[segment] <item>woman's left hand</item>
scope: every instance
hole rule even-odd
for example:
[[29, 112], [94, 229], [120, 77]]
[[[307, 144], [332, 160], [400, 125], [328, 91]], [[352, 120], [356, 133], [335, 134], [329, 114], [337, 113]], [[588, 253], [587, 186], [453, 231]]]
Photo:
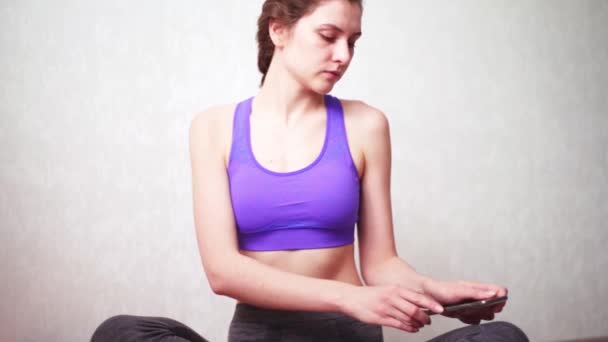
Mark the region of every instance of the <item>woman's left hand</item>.
[[[440, 281], [429, 279], [423, 285], [423, 289], [424, 293], [431, 296], [437, 301], [443, 305], [455, 304], [463, 301], [488, 299], [507, 295], [508, 291], [507, 288], [498, 285], [465, 281]], [[465, 311], [441, 314], [447, 317], [457, 318], [463, 322], [469, 324], [478, 324], [483, 320], [493, 320], [495, 313], [501, 312], [506, 303], [503, 302], [490, 307], [482, 308], [472, 311]]]

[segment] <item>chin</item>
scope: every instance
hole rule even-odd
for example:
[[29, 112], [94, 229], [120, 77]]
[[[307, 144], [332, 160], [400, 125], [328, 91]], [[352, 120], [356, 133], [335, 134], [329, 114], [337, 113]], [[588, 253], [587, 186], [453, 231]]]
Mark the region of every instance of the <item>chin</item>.
[[324, 95], [330, 93], [334, 86], [335, 86], [335, 82], [320, 81], [322, 82], [317, 82], [313, 83], [310, 87], [312, 91], [316, 92], [316, 93]]

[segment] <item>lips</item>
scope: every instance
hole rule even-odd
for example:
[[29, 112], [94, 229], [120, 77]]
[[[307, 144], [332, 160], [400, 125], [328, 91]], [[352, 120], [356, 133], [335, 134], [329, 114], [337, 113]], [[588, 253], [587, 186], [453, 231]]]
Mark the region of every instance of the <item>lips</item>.
[[332, 76], [336, 78], [338, 78], [342, 75], [339, 72], [335, 71], [324, 71], [324, 73]]

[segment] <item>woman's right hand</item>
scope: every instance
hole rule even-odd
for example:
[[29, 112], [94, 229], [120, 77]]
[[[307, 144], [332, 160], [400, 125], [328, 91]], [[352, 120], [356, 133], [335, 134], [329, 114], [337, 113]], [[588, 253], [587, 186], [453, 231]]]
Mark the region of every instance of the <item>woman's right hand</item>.
[[431, 297], [396, 285], [391, 285], [387, 286], [355, 286], [345, 293], [342, 304], [342, 312], [361, 321], [366, 323], [391, 327], [413, 333], [418, 332], [420, 328], [427, 324], [431, 324], [430, 318], [422, 309], [427, 307], [430, 311], [441, 313], [443, 309], [441, 305]]

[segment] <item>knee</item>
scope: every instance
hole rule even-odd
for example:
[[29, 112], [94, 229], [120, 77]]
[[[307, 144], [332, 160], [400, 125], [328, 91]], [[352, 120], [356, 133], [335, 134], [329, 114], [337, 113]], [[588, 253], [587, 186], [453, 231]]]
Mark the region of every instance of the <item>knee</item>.
[[119, 314], [119, 315], [112, 316], [103, 321], [98, 328], [114, 328], [126, 326], [131, 326], [136, 322], [137, 318], [137, 316], [123, 314]]
[[109, 323], [123, 322], [127, 321], [131, 321], [135, 319], [136, 317], [137, 316], [122, 314], [118, 314], [120, 315], [115, 315], [110, 317], [105, 320], [102, 324]]
[[112, 316], [103, 321], [95, 330], [91, 338], [91, 342], [101, 342], [110, 341], [114, 339], [121, 333], [128, 329], [133, 327], [136, 323], [136, 316], [122, 314], [113, 316]]
[[489, 335], [497, 337], [495, 338], [500, 338], [499, 341], [510, 341], [525, 342], [529, 342], [528, 338], [524, 331], [516, 325], [512, 323], [504, 321], [498, 321], [494, 322], [491, 322], [481, 325], [483, 331]]

